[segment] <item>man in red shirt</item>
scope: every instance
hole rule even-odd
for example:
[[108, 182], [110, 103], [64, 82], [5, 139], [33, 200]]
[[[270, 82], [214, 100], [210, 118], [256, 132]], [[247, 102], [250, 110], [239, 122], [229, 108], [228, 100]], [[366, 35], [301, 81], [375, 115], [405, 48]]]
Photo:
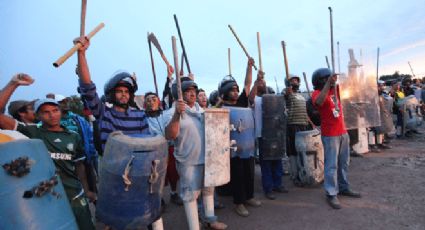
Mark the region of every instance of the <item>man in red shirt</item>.
[[[324, 184], [328, 202], [333, 209], [340, 209], [341, 205], [337, 197], [339, 195], [360, 198], [360, 193], [351, 191], [348, 180], [348, 169], [350, 153], [349, 144], [349, 137], [345, 127], [344, 118], [340, 101], [339, 94], [339, 89], [336, 85], [337, 75], [333, 74], [329, 68], [320, 68], [313, 73], [312, 82], [315, 90], [312, 95], [312, 100], [314, 105], [320, 113], [321, 121], [321, 128], [322, 140], [325, 155]], [[337, 95], [335, 95], [335, 86], [338, 90]]]

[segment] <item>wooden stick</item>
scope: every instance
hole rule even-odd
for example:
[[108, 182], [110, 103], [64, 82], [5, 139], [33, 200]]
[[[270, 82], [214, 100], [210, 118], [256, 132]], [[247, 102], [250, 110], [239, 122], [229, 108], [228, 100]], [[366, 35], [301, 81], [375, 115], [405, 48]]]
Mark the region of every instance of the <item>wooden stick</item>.
[[154, 62], [152, 48], [152, 46], [150, 38], [150, 34], [148, 31], [147, 36], [147, 38], [149, 49], [151, 64], [152, 71], [154, 79], [155, 91], [158, 96], [158, 89], [157, 85], [156, 74]]
[[378, 82], [379, 79], [379, 59], [380, 53], [380, 49], [378, 46], [377, 51], [377, 61], [376, 74], [376, 78]]
[[306, 74], [307, 73], [303, 72], [303, 77], [306, 85], [307, 91], [310, 97], [311, 97], [311, 92], [309, 86], [309, 84], [307, 80]]
[[[184, 65], [184, 54], [182, 51], [181, 58], [181, 65], [179, 66], [183, 67]], [[184, 74], [184, 68], [181, 68], [180, 71], [180, 75], [183, 76]]]
[[328, 68], [331, 69], [328, 58], [328, 56], [325, 56], [326, 62]]
[[257, 44], [258, 48], [259, 62], [259, 67], [262, 72], [263, 70], [262, 59], [261, 50], [260, 35], [258, 31], [257, 34]]
[[168, 60], [164, 54], [162, 49], [159, 43], [159, 42], [154, 34], [155, 33], [149, 33], [148, 38], [148, 39], [157, 49], [160, 54], [161, 57], [167, 66], [167, 67], [171, 64], [168, 61]]
[[231, 67], [231, 51], [229, 47], [228, 50], [228, 62], [229, 76], [232, 76]]
[[85, 24], [86, 12], [87, 0], [82, 0], [81, 16], [80, 21], [80, 37], [84, 37], [85, 33]]
[[[61, 57], [54, 62], [53, 65], [54, 67], [58, 67], [61, 65], [79, 49], [81, 48], [81, 43], [77, 43]], [[104, 23], [101, 23], [96, 27], [87, 35], [87, 39], [89, 40], [98, 32], [105, 26]]]
[[[190, 67], [189, 62], [187, 56], [187, 55], [183, 41], [183, 40], [180, 29], [178, 21], [176, 14], [174, 14], [174, 18], [178, 33], [180, 39], [180, 43], [183, 51], [183, 53], [185, 60], [187, 69], [189, 73], [192, 73]], [[183, 69], [183, 66], [182, 67]]]
[[[229, 28], [233, 34], [239, 44], [243, 50], [247, 57], [247, 58], [251, 58], [251, 57], [248, 53], [246, 49], [242, 43], [234, 30], [231, 25], [228, 25]], [[257, 68], [255, 64], [253, 66], [256, 71], [257, 69]]]
[[286, 79], [289, 80], [289, 70], [287, 58], [286, 51], [286, 45], [284, 41], [281, 42], [281, 43], [283, 51], [284, 59], [285, 69], [286, 75]]
[[183, 98], [181, 86], [181, 80], [179, 70], [178, 53], [176, 42], [176, 39], [173, 35], [172, 38], [172, 43], [174, 62], [174, 68], [176, 76], [176, 82], [177, 88], [178, 100], [182, 100]]

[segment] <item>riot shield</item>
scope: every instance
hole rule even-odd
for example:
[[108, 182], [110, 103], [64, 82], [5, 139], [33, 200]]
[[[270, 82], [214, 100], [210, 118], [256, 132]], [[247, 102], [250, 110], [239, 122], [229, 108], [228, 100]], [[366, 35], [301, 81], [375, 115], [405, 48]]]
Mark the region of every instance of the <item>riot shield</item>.
[[363, 68], [355, 59], [352, 51], [350, 48], [350, 61], [348, 67], [348, 75], [342, 75], [339, 77], [340, 95], [346, 129], [350, 129], [374, 127], [380, 126], [379, 100], [377, 87], [376, 76], [371, 75], [367, 75], [363, 72]]
[[204, 115], [205, 127], [205, 171], [204, 184], [206, 187], [223, 185], [230, 181], [230, 133], [229, 110], [216, 108], [205, 109]]
[[422, 125], [422, 115], [419, 108], [420, 105], [417, 99], [414, 95], [410, 95], [410, 96], [405, 97], [401, 102], [403, 110], [403, 126], [405, 127], [405, 131], [410, 130], [417, 130], [418, 126]]
[[264, 160], [278, 160], [282, 158], [286, 151], [286, 129], [285, 100], [283, 95], [266, 94], [262, 96], [262, 131], [261, 131], [263, 143], [261, 146], [262, 156]]
[[381, 95], [379, 98], [380, 113], [381, 119], [381, 126], [376, 127], [376, 130], [378, 134], [383, 134], [392, 132], [394, 129], [393, 117], [392, 116], [393, 98], [389, 96], [385, 95]]
[[230, 139], [236, 141], [236, 150], [232, 150], [231, 155], [233, 157], [248, 158], [254, 156], [256, 150], [255, 147], [255, 132], [254, 117], [252, 109], [248, 108], [234, 107], [224, 107], [230, 110], [230, 123], [233, 127], [230, 133]]

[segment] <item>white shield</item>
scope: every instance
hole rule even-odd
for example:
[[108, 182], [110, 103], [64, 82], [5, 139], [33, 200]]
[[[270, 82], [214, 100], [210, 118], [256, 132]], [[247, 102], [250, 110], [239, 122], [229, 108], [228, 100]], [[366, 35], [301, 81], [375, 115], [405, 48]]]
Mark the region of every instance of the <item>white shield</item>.
[[359, 128], [377, 127], [381, 125], [379, 105], [379, 99], [377, 87], [376, 76], [363, 73], [363, 68], [355, 59], [351, 49], [350, 56], [350, 62], [348, 68], [348, 75], [342, 75], [339, 78], [341, 103], [342, 103], [344, 119], [347, 130]]
[[204, 116], [205, 126], [205, 171], [204, 184], [206, 187], [223, 185], [230, 181], [230, 131], [229, 110], [227, 109], [210, 108], [205, 110]]

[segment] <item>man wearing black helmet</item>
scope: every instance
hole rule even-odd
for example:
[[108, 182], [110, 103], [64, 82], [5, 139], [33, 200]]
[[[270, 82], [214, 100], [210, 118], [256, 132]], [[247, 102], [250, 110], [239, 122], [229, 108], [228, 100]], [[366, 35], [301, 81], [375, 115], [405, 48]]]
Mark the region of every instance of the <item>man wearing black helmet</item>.
[[322, 140], [324, 148], [325, 160], [324, 187], [326, 192], [328, 204], [335, 209], [340, 209], [341, 205], [337, 197], [339, 195], [360, 198], [360, 193], [352, 191], [348, 182], [348, 169], [350, 153], [349, 144], [349, 137], [346, 130], [339, 95], [339, 91], [335, 91], [337, 75], [333, 74], [329, 68], [319, 68], [313, 74], [312, 79], [313, 85], [315, 90], [312, 95], [312, 99], [313, 103], [319, 111], [321, 119], [321, 128]]
[[[145, 112], [135, 108], [137, 107], [134, 101], [134, 95], [138, 88], [135, 77], [124, 71], [117, 71], [107, 82], [104, 87], [105, 102], [101, 101], [96, 91], [96, 85], [92, 82], [87, 62], [85, 53], [90, 44], [88, 38], [77, 38], [74, 42], [83, 44], [78, 51], [78, 65], [77, 70], [79, 78], [79, 86], [78, 91], [81, 95], [82, 99], [91, 111], [98, 122], [100, 133], [100, 138], [103, 151], [109, 134], [115, 131], [122, 131], [125, 135], [136, 134], [150, 134], [149, 127]], [[157, 220], [152, 225], [154, 229], [163, 229], [162, 218], [159, 216]], [[106, 105], [111, 102], [112, 107]]]
[[[165, 112], [164, 115], [168, 121], [165, 130], [165, 137], [169, 140], [174, 140], [175, 144], [174, 157], [175, 155], [177, 168], [180, 178], [180, 195], [183, 201], [189, 229], [193, 230], [199, 229], [199, 223], [197, 205], [196, 200], [202, 192], [204, 205], [206, 224], [213, 229], [226, 229], [227, 225], [218, 221], [214, 213], [214, 187], [204, 187], [205, 151], [205, 137], [203, 123], [203, 115], [204, 111], [197, 102], [197, 85], [190, 77], [181, 77], [181, 86], [183, 94], [183, 100], [177, 100], [171, 109]], [[172, 90], [173, 97], [177, 98], [177, 86], [173, 83]]]

